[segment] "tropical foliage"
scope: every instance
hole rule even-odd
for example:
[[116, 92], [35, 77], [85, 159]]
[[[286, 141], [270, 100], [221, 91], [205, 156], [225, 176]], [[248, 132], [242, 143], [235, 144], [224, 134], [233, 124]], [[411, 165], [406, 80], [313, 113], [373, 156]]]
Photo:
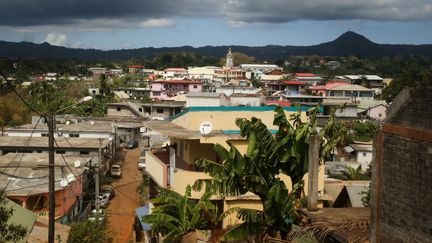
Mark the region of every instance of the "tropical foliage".
[[191, 187], [189, 186], [185, 190], [185, 195], [181, 195], [176, 192], [169, 189], [159, 188], [158, 196], [150, 201], [156, 206], [152, 209], [152, 213], [143, 217], [143, 221], [146, 223], [151, 224], [152, 232], [156, 234], [161, 234], [165, 241], [170, 242], [175, 242], [180, 240], [183, 235], [196, 229], [210, 229], [215, 227], [219, 221], [216, 205], [210, 202], [211, 193], [205, 192], [198, 201], [191, 199]]
[[82, 221], [84, 222], [79, 222], [72, 224], [71, 229], [67, 243], [92, 243], [96, 242], [107, 243], [113, 242], [113, 232], [107, 232], [107, 227], [106, 223], [104, 223], [93, 221]]
[[347, 166], [346, 170], [342, 170], [341, 172], [342, 173], [337, 175], [329, 173], [329, 176], [336, 179], [347, 180], [371, 180], [371, 171], [369, 168], [367, 171], [363, 172], [362, 170], [362, 166], [361, 165], [356, 168], [350, 167], [352, 166]]
[[364, 121], [360, 121], [356, 120], [351, 125], [353, 133], [352, 139], [358, 141], [368, 141], [372, 140], [377, 133], [380, 128], [380, 126], [378, 122], [368, 120]]
[[26, 234], [26, 227], [25, 229], [22, 225], [14, 224], [8, 224], [8, 220], [12, 217], [14, 210], [13, 208], [6, 208], [6, 203], [5, 194], [4, 190], [0, 190], [0, 242], [15, 242], [23, 238]]
[[[275, 110], [274, 124], [279, 128], [274, 137], [262, 121], [254, 117], [250, 120], [240, 118], [235, 121], [240, 129], [240, 134], [247, 139], [248, 143], [246, 154], [242, 155], [232, 143], [228, 140], [229, 150], [225, 149], [222, 145], [216, 144], [214, 148], [220, 163], [205, 159], [198, 159], [195, 163], [214, 179], [198, 180], [194, 186], [199, 190], [205, 185], [207, 190], [217, 193], [223, 196], [240, 195], [251, 191], [260, 198], [264, 210], [237, 209], [237, 216], [245, 221], [227, 232], [224, 236], [225, 240], [243, 239], [250, 234], [257, 233], [264, 233], [274, 237], [278, 232], [284, 239], [291, 229], [293, 223], [299, 220], [297, 211], [303, 188], [303, 178], [308, 170], [308, 161], [309, 139], [311, 135], [317, 135], [317, 127], [316, 118], [317, 108], [313, 108], [308, 111], [308, 122], [302, 122], [300, 113], [292, 114], [288, 120], [282, 108], [278, 106]], [[323, 159], [332, 150], [326, 145], [330, 142], [334, 143], [329, 130], [334, 126], [330, 126], [325, 128], [320, 137], [321, 149], [320, 154]], [[280, 177], [283, 173], [291, 178], [293, 188], [290, 192]]]

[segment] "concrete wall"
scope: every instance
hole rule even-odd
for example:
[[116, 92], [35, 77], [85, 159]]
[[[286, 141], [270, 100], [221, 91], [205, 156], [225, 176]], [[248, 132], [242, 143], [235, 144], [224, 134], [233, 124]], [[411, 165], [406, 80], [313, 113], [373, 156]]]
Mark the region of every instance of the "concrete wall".
[[146, 152], [145, 159], [146, 157], [146, 170], [157, 184], [162, 187], [167, 187], [168, 185], [168, 165], [159, 160], [152, 152]]
[[[192, 186], [195, 182], [196, 180], [201, 179], [207, 179], [211, 178], [210, 176], [203, 172], [186, 171], [181, 169], [176, 168], [174, 172], [174, 182], [171, 186], [172, 189], [182, 195], [184, 195], [186, 187], [188, 185]], [[191, 197], [193, 198], [197, 198], [197, 199], [201, 197], [204, 191], [204, 187], [202, 191], [196, 191], [192, 190]]]
[[356, 161], [362, 163], [371, 163], [373, 158], [373, 152], [371, 151], [357, 151], [356, 154]]
[[[224, 211], [237, 207], [251, 209], [262, 210], [263, 208], [260, 200], [244, 200], [238, 199], [240, 200], [234, 200], [224, 201]], [[223, 222], [223, 227], [232, 226], [242, 222], [241, 220], [236, 217], [236, 213], [232, 213], [225, 218]]]
[[261, 106], [262, 98], [260, 97], [239, 97], [231, 96], [230, 99], [230, 105], [233, 106]]
[[[277, 129], [278, 127], [273, 125], [274, 115], [275, 114], [273, 110], [263, 111], [234, 111], [191, 111], [171, 121], [175, 124], [183, 127], [190, 130], [198, 131], [200, 124], [204, 121], [208, 121], [212, 122], [214, 130], [218, 129], [227, 130], [239, 130], [238, 126], [234, 123], [236, 118], [244, 118], [251, 119], [252, 117], [256, 117], [262, 120], [263, 123], [266, 124], [269, 129]], [[302, 120], [306, 121], [306, 113], [302, 112], [301, 116]], [[294, 112], [289, 111], [285, 111], [286, 116], [290, 117], [288, 116]]]
[[196, 97], [187, 97], [186, 102], [186, 107], [208, 106], [225, 106], [227, 102], [223, 102], [222, 98], [223, 99], [225, 99], [225, 97], [217, 98]]
[[109, 107], [107, 110], [107, 116], [114, 116], [131, 117], [136, 117], [136, 115], [128, 108], [124, 106], [118, 106], [120, 107], [120, 111], [117, 110], [117, 107]]
[[[386, 107], [382, 105], [374, 107], [369, 110], [367, 115], [371, 118], [374, 119], [382, 121], [386, 118], [386, 115], [387, 107]], [[381, 117], [380, 115], [381, 113]]]
[[201, 92], [202, 90], [202, 84], [189, 84], [189, 92]]

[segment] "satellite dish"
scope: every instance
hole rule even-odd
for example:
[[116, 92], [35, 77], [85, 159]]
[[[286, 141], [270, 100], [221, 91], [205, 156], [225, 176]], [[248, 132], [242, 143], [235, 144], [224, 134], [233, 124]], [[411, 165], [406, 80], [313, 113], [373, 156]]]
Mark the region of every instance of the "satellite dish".
[[93, 125], [94, 125], [94, 121], [90, 121], [90, 124]]
[[207, 135], [211, 133], [213, 127], [211, 122], [209, 121], [205, 121], [200, 124], [199, 130], [202, 135]]
[[60, 182], [60, 186], [62, 187], [66, 187], [68, 184], [68, 180], [66, 178], [62, 178]]
[[81, 161], [80, 160], [76, 160], [74, 163], [74, 166], [75, 168], [79, 168], [81, 163]]
[[70, 121], [68, 121], [70, 120], [66, 121], [66, 125], [70, 125]]

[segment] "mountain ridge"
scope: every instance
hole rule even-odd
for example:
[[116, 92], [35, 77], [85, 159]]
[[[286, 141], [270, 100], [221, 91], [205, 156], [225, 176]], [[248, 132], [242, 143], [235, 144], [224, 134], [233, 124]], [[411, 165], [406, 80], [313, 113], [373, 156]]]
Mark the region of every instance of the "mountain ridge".
[[268, 60], [285, 59], [292, 55], [344, 56], [351, 55], [355, 55], [365, 57], [393, 57], [399, 55], [403, 56], [418, 55], [432, 58], [432, 44], [411, 45], [409, 44], [379, 44], [371, 41], [364, 36], [352, 31], [348, 31], [331, 41], [309, 46], [273, 45], [259, 46], [251, 46], [233, 45], [193, 47], [191, 46], [169, 47], [153, 48], [155, 47], [147, 47], [132, 49], [103, 50], [95, 49], [82, 49], [57, 46], [52, 45], [46, 42], [39, 44], [28, 42], [14, 42], [0, 41], [0, 57], [7, 58], [34, 58], [57, 59], [74, 59], [84, 61], [101, 61], [124, 60], [136, 58], [151, 58], [163, 52], [191, 52], [220, 58], [225, 56], [229, 46], [236, 52], [241, 52], [254, 57], [260, 60]]

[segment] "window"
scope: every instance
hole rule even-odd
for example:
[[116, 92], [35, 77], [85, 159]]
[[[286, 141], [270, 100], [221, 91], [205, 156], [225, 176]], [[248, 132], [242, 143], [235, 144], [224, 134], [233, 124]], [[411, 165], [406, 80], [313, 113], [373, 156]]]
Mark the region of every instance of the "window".
[[183, 88], [187, 88], [187, 85], [183, 85]]
[[139, 108], [139, 112], [143, 112], [143, 108]]
[[60, 151], [56, 151], [56, 154], [65, 154], [65, 151], [59, 150]]
[[193, 88], [196, 89], [197, 87], [197, 85], [194, 85]]
[[367, 155], [367, 153], [365, 152], [363, 152], [363, 157], [366, 157]]
[[48, 137], [48, 133], [42, 133], [41, 136], [44, 137]]
[[379, 113], [378, 116], [379, 117], [381, 118], [382, 117], [382, 113]]
[[117, 108], [117, 111], [121, 111], [121, 107], [119, 105]]
[[159, 108], [155, 111], [158, 113], [164, 113], [164, 110], [161, 108]]
[[79, 134], [70, 133], [69, 136], [70, 137], [74, 137], [78, 138], [79, 136]]
[[85, 155], [89, 154], [89, 151], [80, 151], [80, 154]]

